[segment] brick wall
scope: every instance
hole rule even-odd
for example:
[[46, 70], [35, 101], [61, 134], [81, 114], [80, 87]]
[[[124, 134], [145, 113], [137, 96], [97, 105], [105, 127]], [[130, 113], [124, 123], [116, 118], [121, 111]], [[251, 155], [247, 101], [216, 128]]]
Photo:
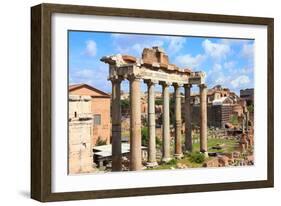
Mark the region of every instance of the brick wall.
[[[233, 106], [229, 105], [208, 105], [207, 112], [207, 123], [209, 127], [216, 127], [220, 128], [224, 127], [225, 123], [229, 122], [230, 118], [233, 113]], [[192, 106], [192, 123], [195, 125], [199, 126], [200, 124], [200, 105], [194, 105], [196, 106]]]

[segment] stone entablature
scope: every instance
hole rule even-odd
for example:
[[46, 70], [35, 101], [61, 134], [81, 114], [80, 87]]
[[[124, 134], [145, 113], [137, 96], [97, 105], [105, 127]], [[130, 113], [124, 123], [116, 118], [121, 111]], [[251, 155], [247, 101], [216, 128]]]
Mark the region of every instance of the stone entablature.
[[117, 77], [121, 77], [127, 79], [131, 76], [145, 80], [154, 80], [159, 82], [163, 81], [171, 84], [175, 83], [182, 84], [197, 84], [197, 85], [205, 83], [205, 73], [200, 71], [193, 72], [189, 69], [180, 68], [175, 65], [169, 63], [168, 58], [159, 47], [153, 47], [153, 49], [145, 48], [142, 55], [143, 57], [142, 59], [138, 59], [132, 56], [119, 54], [111, 56], [102, 57], [101, 61], [110, 64], [109, 75], [109, 79], [113, 79]]

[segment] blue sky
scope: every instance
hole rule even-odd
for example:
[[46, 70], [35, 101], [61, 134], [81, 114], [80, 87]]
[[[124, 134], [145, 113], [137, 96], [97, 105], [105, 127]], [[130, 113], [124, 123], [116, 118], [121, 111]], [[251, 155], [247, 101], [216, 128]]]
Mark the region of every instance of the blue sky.
[[[219, 84], [230, 89], [238, 94], [240, 89], [250, 88], [254, 88], [254, 40], [195, 37], [147, 35], [127, 34], [96, 32], [89, 32], [69, 31], [69, 84], [86, 83], [106, 92], [111, 92], [111, 83], [107, 80], [108, 74], [108, 66], [99, 60], [103, 56], [118, 54], [127, 54], [140, 57], [144, 47], [161, 46], [169, 56], [169, 62], [184, 68], [190, 68], [194, 71], [203, 71], [207, 74], [206, 81], [209, 88]], [[122, 82], [122, 90], [128, 91], [128, 81]], [[146, 91], [146, 86], [142, 83], [142, 90]], [[196, 86], [192, 92], [197, 91]], [[161, 87], [156, 88], [161, 89]]]

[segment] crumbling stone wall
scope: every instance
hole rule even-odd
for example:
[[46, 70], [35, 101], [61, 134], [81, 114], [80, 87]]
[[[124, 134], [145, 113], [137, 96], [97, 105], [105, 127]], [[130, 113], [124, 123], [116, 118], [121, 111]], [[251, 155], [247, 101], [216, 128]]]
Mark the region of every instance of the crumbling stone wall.
[[87, 173], [93, 171], [92, 146], [91, 140], [93, 127], [92, 122], [92, 115], [90, 114], [91, 110], [91, 96], [69, 95], [69, 137], [68, 142], [69, 140], [68, 151], [68, 170], [69, 174]]
[[142, 58], [145, 64], [146, 63], [151, 64], [155, 62], [157, 62], [163, 64], [168, 65], [169, 63], [168, 57], [160, 47], [154, 47], [152, 48], [146, 48], [144, 49], [142, 54]]

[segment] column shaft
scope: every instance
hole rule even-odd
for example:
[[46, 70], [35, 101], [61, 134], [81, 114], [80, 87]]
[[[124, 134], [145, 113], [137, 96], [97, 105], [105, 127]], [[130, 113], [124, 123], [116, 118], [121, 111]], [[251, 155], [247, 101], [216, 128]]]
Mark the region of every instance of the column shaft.
[[117, 79], [113, 80], [112, 81], [112, 130], [112, 171], [121, 171], [122, 169], [122, 160], [121, 141], [121, 115], [120, 96], [120, 86], [121, 80]]
[[206, 85], [202, 84], [201, 86], [200, 84], [200, 151], [204, 153], [208, 152], [207, 151], [207, 89]]
[[182, 136], [181, 131], [182, 127], [181, 110], [181, 98], [180, 89], [179, 85], [174, 85], [175, 91], [175, 156], [176, 158], [180, 158], [183, 156], [182, 153]]
[[156, 146], [155, 127], [155, 87], [154, 83], [150, 82], [146, 85], [148, 85], [148, 133], [149, 137], [148, 150], [148, 166], [155, 166], [157, 165], [156, 156]]
[[133, 78], [130, 79], [130, 101], [131, 105], [130, 126], [130, 170], [134, 171], [143, 169], [142, 168], [142, 164], [141, 147], [141, 116], [140, 95], [140, 80], [133, 77]]
[[163, 162], [167, 162], [171, 159], [170, 156], [170, 126], [169, 107], [169, 89], [168, 85], [164, 83], [162, 86], [163, 86], [163, 117], [162, 121], [163, 127], [162, 129], [163, 133], [163, 155], [162, 160]]
[[192, 133], [191, 112], [190, 96], [191, 92], [191, 85], [185, 85], [185, 105], [184, 103], [185, 107], [185, 148], [186, 152], [192, 152]]

